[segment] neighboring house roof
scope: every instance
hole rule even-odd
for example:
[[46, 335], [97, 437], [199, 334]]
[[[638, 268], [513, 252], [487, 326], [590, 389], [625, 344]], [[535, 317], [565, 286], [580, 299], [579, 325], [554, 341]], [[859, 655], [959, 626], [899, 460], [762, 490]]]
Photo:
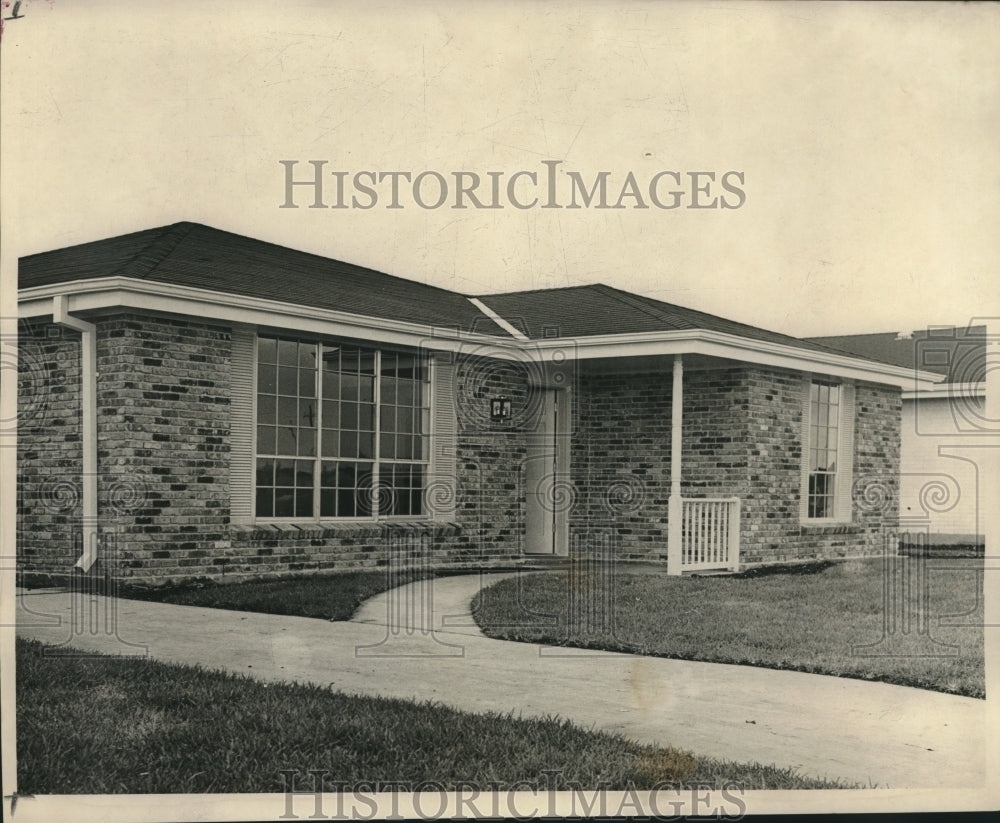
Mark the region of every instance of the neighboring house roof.
[[579, 337], [637, 333], [704, 329], [756, 340], [841, 355], [850, 354], [841, 349], [763, 329], [624, 291], [602, 284], [484, 295], [478, 297], [485, 305], [532, 339], [543, 339], [549, 337]]
[[944, 375], [949, 383], [976, 383], [986, 380], [986, 325], [967, 326], [933, 326], [904, 334], [897, 332], [808, 338], [813, 342], [833, 347], [874, 360], [908, 368], [918, 369]]
[[508, 334], [461, 294], [354, 265], [189, 222], [180, 223], [24, 257], [19, 262], [19, 285], [21, 289], [82, 280], [116, 276], [173, 284], [336, 310], [358, 315], [462, 329], [508, 338]]

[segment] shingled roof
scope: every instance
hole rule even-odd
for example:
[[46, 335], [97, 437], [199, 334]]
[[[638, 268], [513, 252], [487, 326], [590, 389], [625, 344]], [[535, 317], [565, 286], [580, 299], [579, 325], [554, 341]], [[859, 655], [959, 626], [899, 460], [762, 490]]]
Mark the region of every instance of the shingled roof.
[[190, 222], [179, 223], [29, 256], [19, 260], [19, 289], [113, 276], [179, 285], [341, 311], [357, 315], [461, 329], [505, 337], [510, 336], [464, 296], [448, 290], [385, 274], [371, 269], [288, 248]]
[[986, 325], [952, 326], [945, 325], [904, 333], [896, 332], [808, 338], [813, 342], [836, 347], [853, 354], [894, 365], [923, 370], [945, 375], [950, 383], [973, 383], [985, 380], [986, 370]]
[[710, 330], [756, 340], [822, 352], [850, 356], [854, 355], [844, 350], [778, 333], [628, 292], [601, 284], [485, 295], [477, 299], [532, 340], [550, 337], [578, 337], [650, 332], [693, 330]]
[[[19, 264], [19, 288], [24, 289], [114, 276], [265, 299], [296, 305], [334, 310], [350, 314], [481, 333], [510, 339], [511, 334], [486, 314], [466, 295], [358, 266], [190, 222], [183, 222], [24, 257]], [[884, 357], [880, 350], [849, 346], [850, 338], [801, 339], [638, 295], [602, 284], [485, 295], [478, 298], [489, 310], [531, 338], [604, 336], [616, 334], [706, 330], [813, 351], [910, 366]]]

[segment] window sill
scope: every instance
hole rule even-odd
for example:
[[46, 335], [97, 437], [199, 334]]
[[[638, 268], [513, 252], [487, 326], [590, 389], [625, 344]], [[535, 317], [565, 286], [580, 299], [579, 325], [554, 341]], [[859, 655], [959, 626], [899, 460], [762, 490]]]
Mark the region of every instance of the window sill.
[[331, 539], [352, 536], [370, 536], [377, 537], [403, 533], [409, 534], [424, 533], [445, 536], [458, 533], [461, 529], [456, 523], [436, 521], [427, 519], [405, 519], [401, 520], [334, 522], [269, 522], [265, 523], [230, 525], [231, 538], [247, 540], [274, 539]]
[[858, 529], [858, 524], [848, 521], [834, 521], [800, 521], [800, 527], [801, 531], [811, 534], [845, 534], [852, 533]]

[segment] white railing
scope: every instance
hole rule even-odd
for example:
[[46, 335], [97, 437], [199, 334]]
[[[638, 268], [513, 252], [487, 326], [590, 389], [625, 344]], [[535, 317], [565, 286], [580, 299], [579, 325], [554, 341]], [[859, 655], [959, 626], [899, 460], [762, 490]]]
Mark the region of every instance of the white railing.
[[682, 503], [681, 534], [681, 567], [683, 571], [718, 569], [739, 570], [740, 515], [740, 500], [736, 498], [683, 498]]

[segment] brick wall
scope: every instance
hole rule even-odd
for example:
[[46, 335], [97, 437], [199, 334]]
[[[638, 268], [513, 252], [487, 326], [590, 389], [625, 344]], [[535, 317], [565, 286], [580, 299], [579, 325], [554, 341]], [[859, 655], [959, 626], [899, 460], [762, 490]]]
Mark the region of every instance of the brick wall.
[[[97, 319], [99, 514], [101, 549], [92, 574], [145, 583], [211, 578], [221, 580], [269, 574], [385, 567], [391, 552], [405, 563], [443, 565], [502, 565], [520, 556], [524, 522], [520, 469], [525, 453], [524, 427], [534, 425], [530, 418], [495, 424], [488, 417], [488, 398], [500, 393], [513, 397], [517, 409], [529, 409], [526, 373], [475, 358], [459, 359], [456, 382], [458, 477], [454, 523], [229, 525], [229, 464], [231, 331], [226, 325], [135, 313]], [[21, 409], [32, 418], [21, 428], [19, 455], [20, 498], [18, 547], [24, 571], [66, 574], [79, 555], [80, 477], [79, 334], [48, 324], [34, 324], [24, 341]]]
[[[499, 566], [521, 558], [525, 540], [524, 468], [528, 434], [537, 427], [540, 396], [523, 364], [460, 357], [456, 365], [457, 491], [454, 523], [231, 526], [229, 522], [230, 329], [222, 324], [130, 313], [98, 319], [98, 437], [101, 553], [94, 573], [151, 583], [199, 578], [238, 579], [245, 576], [385, 566], [393, 550], [437, 566]], [[742, 560], [766, 562], [879, 551], [882, 532], [897, 517], [900, 392], [868, 384], [857, 386], [854, 473], [865, 494], [857, 499], [851, 526], [809, 527], [799, 524], [802, 395], [800, 375], [756, 366], [685, 372], [683, 495], [742, 498]], [[668, 370], [656, 375], [582, 373], [573, 395], [571, 546], [580, 551], [596, 543], [627, 559], [666, 560], [670, 472], [671, 377]], [[80, 484], [79, 335], [52, 325], [33, 324], [23, 340], [18, 546], [23, 568], [35, 571], [68, 570], [79, 553]], [[500, 423], [489, 420], [489, 398], [511, 396], [515, 417]]]
[[[900, 391], [862, 383], [856, 389], [854, 480], [864, 495], [854, 501], [853, 523], [845, 526], [802, 526], [799, 515], [801, 487], [802, 374], [750, 366], [716, 370], [687, 370], [684, 377], [682, 495], [688, 497], [741, 497], [741, 561], [755, 563], [867, 554], [881, 551], [886, 530], [895, 529], [898, 493]], [[612, 534], [618, 558], [665, 561], [667, 554], [668, 503], [670, 482], [670, 430], [671, 376], [668, 370], [658, 374], [583, 374], [577, 428], [573, 443], [573, 472], [580, 496], [571, 517], [577, 545], [588, 546], [587, 533]]]
[[17, 454], [18, 490], [17, 549], [20, 567], [40, 571], [61, 570], [72, 566], [80, 552], [79, 539], [82, 510], [82, 464], [80, 390], [80, 334], [45, 322], [21, 325], [19, 337], [18, 438]]
[[98, 321], [98, 460], [100, 475], [98, 499], [103, 546], [100, 562], [113, 574], [127, 578], [165, 578], [215, 573], [217, 562], [229, 543], [229, 409], [230, 329], [220, 324], [125, 314]]

